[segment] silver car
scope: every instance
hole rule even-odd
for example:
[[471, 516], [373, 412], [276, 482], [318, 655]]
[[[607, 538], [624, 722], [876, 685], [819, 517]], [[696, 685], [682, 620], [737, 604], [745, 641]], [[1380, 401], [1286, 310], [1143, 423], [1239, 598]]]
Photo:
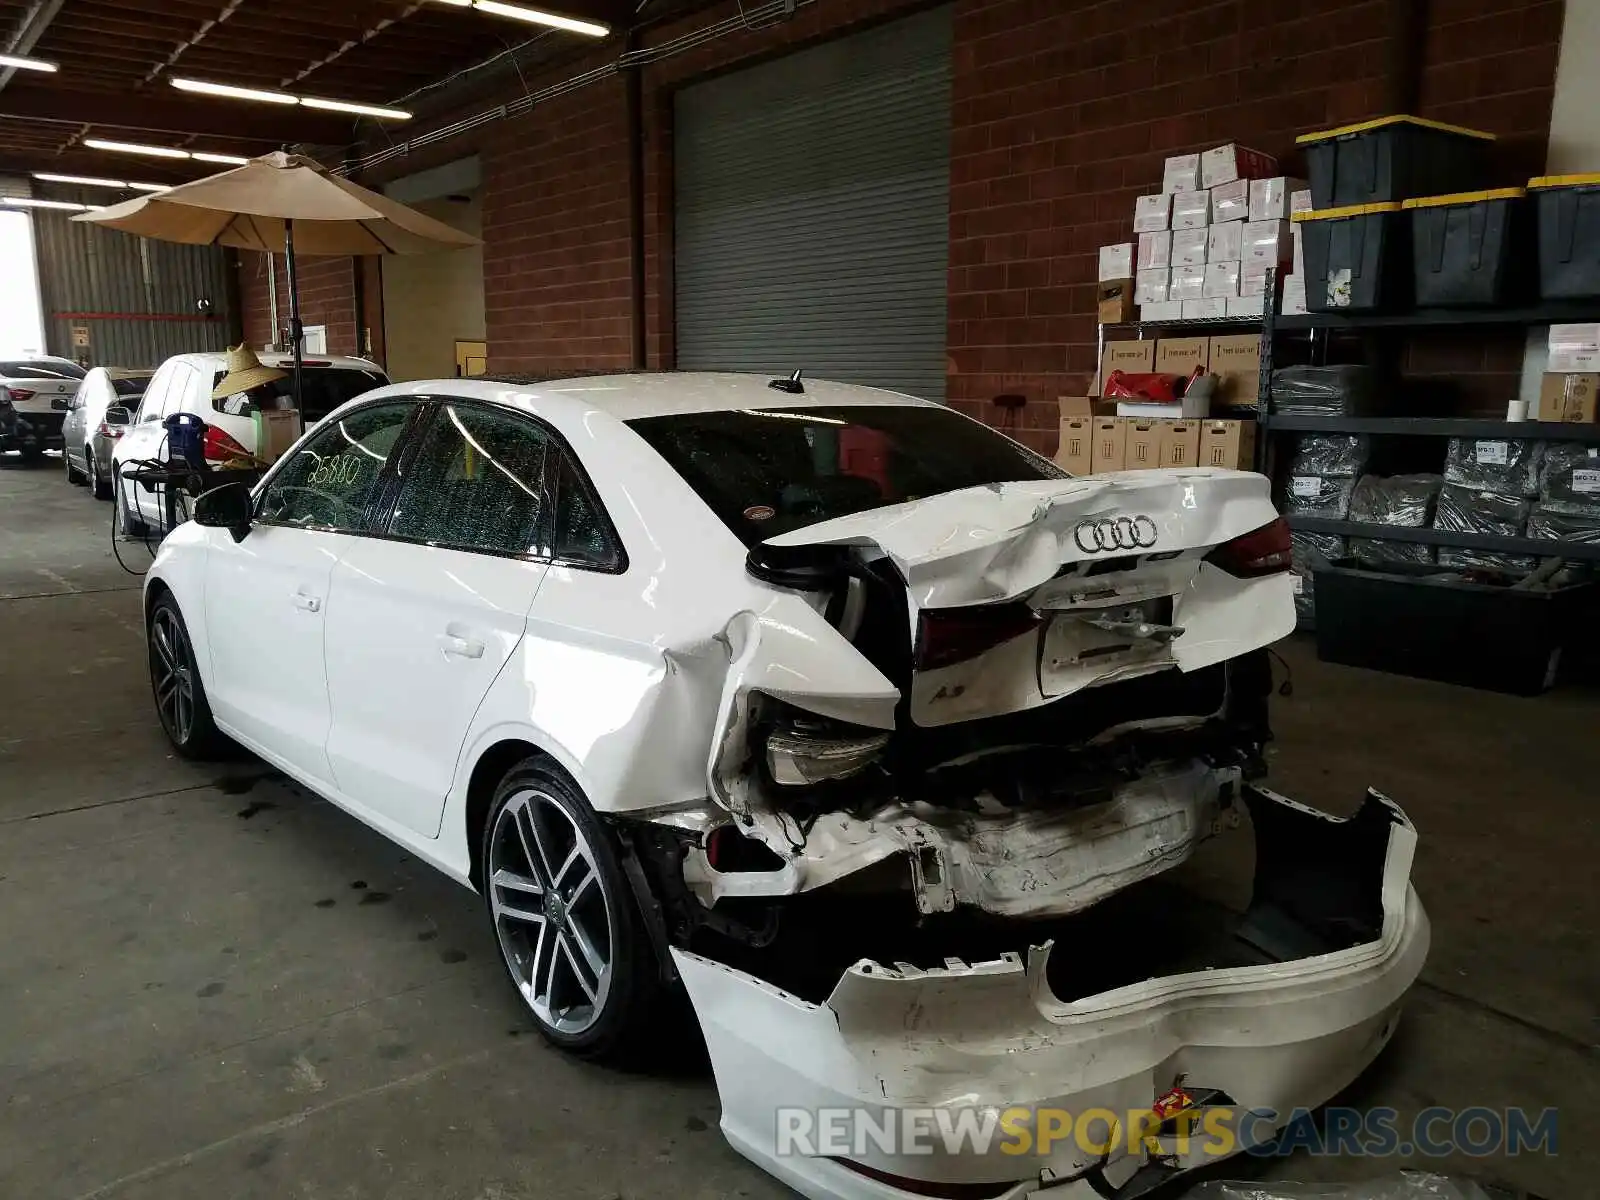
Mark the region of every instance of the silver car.
[[111, 499], [112, 449], [127, 427], [149, 383], [152, 372], [96, 367], [88, 372], [70, 401], [63, 423], [63, 456], [67, 481], [74, 484], [88, 483], [97, 499]]

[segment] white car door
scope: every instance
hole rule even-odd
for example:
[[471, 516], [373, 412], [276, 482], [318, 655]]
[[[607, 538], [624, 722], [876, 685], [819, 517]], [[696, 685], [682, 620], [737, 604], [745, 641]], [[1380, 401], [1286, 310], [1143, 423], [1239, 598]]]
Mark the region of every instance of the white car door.
[[311, 779], [332, 781], [325, 748], [330, 724], [324, 639], [331, 612], [330, 576], [341, 554], [361, 543], [385, 488], [385, 463], [417, 407], [413, 401], [374, 404], [354, 411], [316, 435], [276, 469], [258, 493], [255, 522], [245, 539], [236, 542], [227, 530], [211, 530], [206, 579], [206, 626], [212, 669], [207, 689], [217, 721]]
[[528, 611], [547, 572], [544, 461], [550, 437], [538, 422], [506, 410], [449, 399], [439, 402], [413, 453], [402, 459], [397, 497], [383, 536], [358, 540], [334, 567], [328, 627], [328, 686], [333, 715], [327, 753], [339, 791], [360, 806], [415, 833], [435, 838], [466, 731], [495, 678], [513, 656], [523, 636]]

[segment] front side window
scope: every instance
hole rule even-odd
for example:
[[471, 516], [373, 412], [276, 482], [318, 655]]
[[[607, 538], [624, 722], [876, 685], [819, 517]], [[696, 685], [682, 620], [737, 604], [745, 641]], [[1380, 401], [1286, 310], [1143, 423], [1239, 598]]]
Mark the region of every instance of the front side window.
[[358, 533], [367, 530], [369, 510], [381, 487], [383, 470], [416, 405], [409, 403], [378, 404], [351, 413], [318, 432], [274, 475], [260, 496], [259, 515], [265, 521], [293, 526]]
[[685, 480], [747, 546], [822, 521], [955, 490], [998, 483], [1065, 478], [1065, 473], [1047, 460], [989, 428], [942, 407], [914, 405], [801, 406], [679, 414], [636, 419], [628, 422]]
[[549, 436], [536, 424], [513, 414], [444, 402], [433, 419], [417, 455], [408, 468], [388, 529], [391, 536], [459, 549], [521, 555], [541, 553], [541, 525], [547, 509], [543, 480]]

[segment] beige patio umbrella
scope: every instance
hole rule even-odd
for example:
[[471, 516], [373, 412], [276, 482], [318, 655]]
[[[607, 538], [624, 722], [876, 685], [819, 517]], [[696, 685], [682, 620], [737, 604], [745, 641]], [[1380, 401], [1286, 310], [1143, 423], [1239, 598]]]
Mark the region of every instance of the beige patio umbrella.
[[339, 256], [424, 253], [476, 245], [481, 240], [335, 175], [312, 159], [276, 151], [212, 176], [71, 218], [161, 240], [225, 246], [286, 255], [289, 289], [297, 407], [300, 401], [300, 375], [303, 352], [303, 327], [300, 317], [296, 254]]

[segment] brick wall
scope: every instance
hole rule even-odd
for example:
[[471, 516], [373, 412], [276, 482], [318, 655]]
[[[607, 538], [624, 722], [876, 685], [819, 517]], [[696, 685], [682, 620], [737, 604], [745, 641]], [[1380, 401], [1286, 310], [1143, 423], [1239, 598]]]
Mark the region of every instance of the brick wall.
[[[1082, 390], [1094, 367], [1093, 289], [1097, 246], [1129, 238], [1133, 197], [1159, 185], [1162, 158], [1234, 139], [1282, 156], [1293, 170], [1295, 134], [1382, 114], [1391, 33], [1389, 0], [955, 0], [947, 350], [950, 402], [1049, 453], [1055, 449], [1055, 395]], [[484, 168], [485, 285], [492, 370], [625, 367], [630, 357], [625, 90], [616, 77], [549, 101], [519, 120], [486, 126], [450, 153], [482, 153]], [[1561, 0], [1432, 0], [1422, 61], [1421, 114], [1496, 132], [1505, 177], [1522, 180], [1542, 167], [1563, 11]], [[915, 0], [814, 0], [789, 21], [724, 36], [644, 70], [646, 327], [649, 365], [672, 364], [671, 89], [679, 84], [922, 6]], [[1416, 374], [1448, 377], [1486, 412], [1513, 393], [1521, 338], [1447, 340], [1430, 334], [1404, 360]], [[731, 1], [648, 35], [651, 46], [739, 10]], [[319, 293], [333, 304], [354, 302], [333, 277], [319, 277]], [[992, 402], [1003, 393], [1021, 393], [1030, 403], [1009, 417]], [[608, 43], [591, 62], [563, 65], [548, 80], [568, 78], [617, 50]]]
[[[358, 353], [356, 318], [354, 258], [301, 257], [297, 260], [303, 324], [327, 326], [327, 347], [329, 354], [354, 355]], [[274, 339], [271, 325], [266, 255], [240, 252], [241, 298], [246, 343], [257, 348]], [[289, 318], [289, 292], [283, 255], [275, 255], [279, 321], [286, 329]]]

